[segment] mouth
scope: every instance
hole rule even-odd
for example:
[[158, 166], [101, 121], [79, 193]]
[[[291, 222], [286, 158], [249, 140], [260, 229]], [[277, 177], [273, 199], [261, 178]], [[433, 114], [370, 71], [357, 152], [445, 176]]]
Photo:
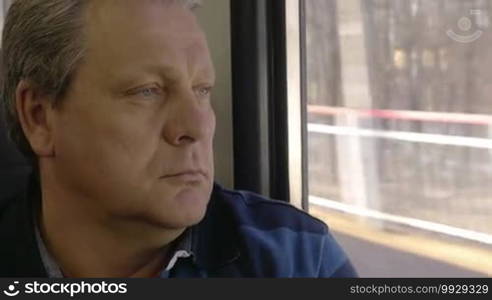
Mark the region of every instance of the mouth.
[[197, 183], [205, 180], [207, 177], [206, 173], [200, 170], [190, 170], [186, 171], [170, 174], [165, 175], [160, 177], [160, 179], [165, 179], [172, 180], [185, 183]]

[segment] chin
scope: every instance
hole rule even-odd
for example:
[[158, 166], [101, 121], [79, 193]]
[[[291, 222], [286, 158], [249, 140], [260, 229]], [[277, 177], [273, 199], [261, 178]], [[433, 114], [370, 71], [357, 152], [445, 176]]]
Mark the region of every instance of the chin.
[[199, 187], [188, 187], [180, 189], [173, 196], [168, 198], [164, 202], [162, 197], [157, 197], [158, 200], [156, 205], [149, 205], [153, 208], [148, 213], [152, 214], [153, 223], [159, 223], [160, 226], [177, 229], [189, 227], [199, 223], [204, 217], [206, 213], [208, 203], [210, 198], [211, 190], [201, 186]]
[[156, 215], [154, 214], [147, 219], [151, 219], [151, 223], [155, 225], [169, 229], [181, 229], [189, 227], [198, 224], [204, 217], [206, 213], [206, 207], [200, 210], [196, 209], [189, 211], [182, 211], [172, 215]]

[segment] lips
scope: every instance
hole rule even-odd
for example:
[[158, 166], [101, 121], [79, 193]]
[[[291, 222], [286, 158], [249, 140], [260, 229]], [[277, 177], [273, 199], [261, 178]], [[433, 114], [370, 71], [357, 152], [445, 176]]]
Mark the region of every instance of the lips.
[[161, 179], [171, 179], [180, 181], [185, 182], [197, 182], [206, 179], [206, 173], [200, 170], [187, 170], [189, 171], [184, 171], [170, 174], [162, 176]]

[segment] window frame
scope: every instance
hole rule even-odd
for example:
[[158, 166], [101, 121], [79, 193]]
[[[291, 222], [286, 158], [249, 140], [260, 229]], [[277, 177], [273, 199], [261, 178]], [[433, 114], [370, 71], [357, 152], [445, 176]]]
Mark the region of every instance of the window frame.
[[[233, 111], [234, 177], [235, 188], [249, 190], [273, 198], [289, 202], [301, 208], [307, 208], [307, 190], [306, 165], [307, 159], [304, 154], [301, 141], [305, 139], [302, 115], [297, 117], [297, 125], [293, 124], [290, 118], [293, 113], [301, 113], [303, 109], [299, 90], [300, 72], [294, 80], [299, 82], [294, 89], [287, 67], [290, 54], [287, 50], [287, 43], [292, 41], [288, 38], [286, 11], [287, 7], [296, 9], [298, 18], [300, 0], [278, 0], [274, 1], [262, 0], [250, 0], [246, 1], [231, 1], [231, 28]], [[289, 94], [298, 94], [296, 103], [289, 101]], [[293, 145], [298, 148], [297, 155], [291, 155]], [[297, 51], [297, 61], [301, 56]], [[297, 46], [301, 45], [298, 37]]]

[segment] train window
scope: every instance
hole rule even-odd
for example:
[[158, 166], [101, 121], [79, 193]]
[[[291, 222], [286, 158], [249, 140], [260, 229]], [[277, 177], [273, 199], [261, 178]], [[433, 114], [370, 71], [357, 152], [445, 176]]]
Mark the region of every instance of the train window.
[[[307, 163], [309, 211], [328, 223], [352, 258], [361, 276], [402, 277], [410, 276], [441, 277], [492, 276], [492, 191], [489, 185], [492, 180], [492, 106], [490, 100], [492, 89], [492, 2], [483, 0], [300, 0], [299, 7], [287, 7], [289, 74], [300, 78], [299, 83], [289, 77], [290, 99], [303, 99], [305, 105], [293, 115], [305, 111], [306, 136], [303, 151], [294, 147], [293, 158], [303, 153]], [[299, 41], [297, 52], [291, 41]], [[292, 123], [300, 122], [300, 118], [293, 118]]]

